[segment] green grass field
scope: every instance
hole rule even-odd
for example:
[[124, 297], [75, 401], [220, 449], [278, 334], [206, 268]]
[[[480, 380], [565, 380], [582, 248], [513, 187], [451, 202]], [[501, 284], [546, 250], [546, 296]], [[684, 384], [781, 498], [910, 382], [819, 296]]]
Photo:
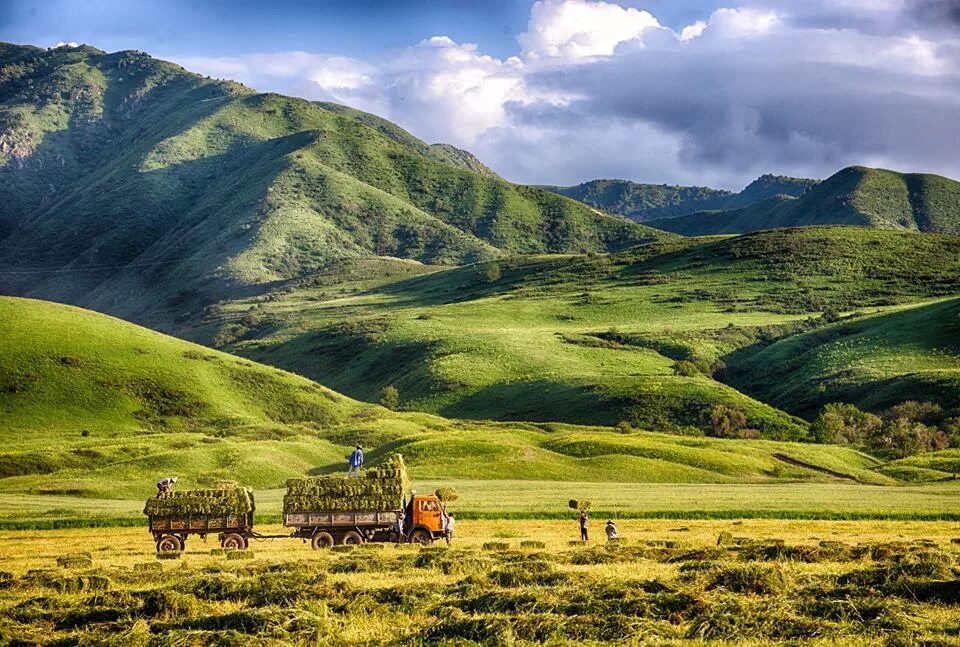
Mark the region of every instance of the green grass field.
[[[832, 482], [818, 483], [710, 484], [678, 483], [617, 483], [497, 480], [418, 480], [415, 485], [420, 492], [432, 492], [439, 486], [454, 486], [460, 494], [456, 507], [458, 514], [467, 519], [565, 519], [572, 516], [566, 502], [571, 499], [591, 500], [596, 515], [624, 519], [751, 519], [892, 520], [925, 519], [960, 520], [955, 503], [960, 491], [956, 483], [897, 487]], [[103, 526], [135, 526], [144, 524], [142, 499], [98, 499], [69, 496], [2, 493], [0, 497], [0, 529]], [[256, 490], [257, 518], [266, 523], [275, 523], [280, 517], [283, 489]]]
[[[710, 429], [705, 413], [717, 402], [744, 410], [750, 426], [768, 437], [799, 438], [805, 434], [804, 423], [782, 412], [811, 413], [790, 398], [769, 398], [769, 390], [787, 381], [757, 371], [756, 385], [745, 376], [740, 392], [721, 382], [722, 366], [749, 374], [751, 366], [740, 367], [742, 349], [756, 350], [781, 337], [789, 344], [795, 333], [824, 328], [828, 321], [814, 319], [823, 311], [866, 314], [957, 293], [960, 238], [849, 228], [825, 228], [762, 233], [738, 238], [693, 240], [642, 247], [610, 256], [529, 257], [396, 278], [362, 280], [359, 269], [335, 286], [302, 282], [262, 299], [225, 303], [194, 336], [206, 340], [253, 313], [262, 324], [245, 339], [226, 346], [231, 351], [308, 376], [361, 400], [376, 401], [385, 385], [397, 386], [402, 407], [457, 417], [550, 421], [612, 425], [623, 419], [638, 426]], [[893, 333], [893, 325], [862, 347], [862, 353], [885, 357], [889, 366], [950, 366], [960, 355], [950, 328], [937, 347], [926, 347], [910, 326]], [[905, 399], [935, 397], [894, 373], [848, 371], [849, 382], [868, 391], [884, 380]], [[699, 369], [690, 376], [674, 376], [673, 365], [679, 360], [693, 361]], [[787, 387], [796, 399], [820, 382], [811, 363], [811, 378], [800, 388]], [[778, 370], [759, 356], [762, 369]], [[830, 388], [819, 394], [819, 402], [832, 395]], [[838, 370], [851, 369], [838, 358]]]

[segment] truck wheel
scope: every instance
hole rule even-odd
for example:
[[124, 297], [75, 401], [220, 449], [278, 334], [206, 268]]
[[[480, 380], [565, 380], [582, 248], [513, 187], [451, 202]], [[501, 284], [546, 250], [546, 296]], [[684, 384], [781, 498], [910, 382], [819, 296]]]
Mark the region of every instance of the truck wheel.
[[362, 537], [357, 531], [348, 531], [342, 536], [341, 540], [342, 544], [347, 545], [359, 545], [365, 543]]
[[328, 548], [334, 545], [334, 538], [328, 531], [315, 532], [311, 539], [311, 545], [313, 549], [323, 549]]
[[243, 535], [236, 533], [231, 533], [224, 536], [221, 541], [221, 546], [226, 549], [246, 549], [248, 546], [248, 541]]
[[163, 552], [182, 551], [184, 547], [183, 542], [177, 537], [173, 535], [163, 535], [156, 543], [157, 552]]
[[410, 543], [414, 543], [424, 545], [429, 545], [433, 543], [433, 538], [425, 529], [416, 529], [411, 534], [409, 539]]

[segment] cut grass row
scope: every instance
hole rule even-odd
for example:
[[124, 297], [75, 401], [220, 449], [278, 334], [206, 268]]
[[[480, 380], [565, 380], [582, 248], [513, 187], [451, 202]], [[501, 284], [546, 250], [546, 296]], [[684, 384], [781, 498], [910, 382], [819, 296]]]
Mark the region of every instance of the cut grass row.
[[869, 522], [691, 522], [621, 522], [622, 541], [570, 545], [576, 522], [474, 522], [465, 522], [453, 548], [380, 547], [376, 550], [313, 551], [299, 542], [275, 541], [258, 544], [239, 561], [195, 542], [180, 559], [170, 562], [152, 560], [152, 542], [142, 530], [72, 530], [8, 533], [0, 558], [4, 595], [0, 600], [0, 641], [46, 644], [84, 643], [127, 645], [363, 644], [368, 645], [614, 644], [701, 645], [826, 645], [848, 647], [950, 644], [960, 626], [958, 610], [956, 524]]

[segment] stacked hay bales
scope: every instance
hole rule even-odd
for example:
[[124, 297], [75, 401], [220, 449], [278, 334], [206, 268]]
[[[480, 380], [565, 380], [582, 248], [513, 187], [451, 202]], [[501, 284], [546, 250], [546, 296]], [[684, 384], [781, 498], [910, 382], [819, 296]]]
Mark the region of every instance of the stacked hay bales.
[[150, 516], [178, 517], [201, 516], [243, 516], [253, 511], [253, 500], [249, 489], [231, 484], [225, 484], [219, 488], [168, 492], [157, 498], [147, 499], [143, 514]]
[[361, 478], [348, 478], [342, 475], [332, 476], [288, 479], [283, 509], [285, 514], [303, 513], [317, 511], [333, 512], [352, 511], [390, 511], [399, 509], [411, 490], [410, 481], [401, 454], [395, 454], [380, 466], [367, 469]]

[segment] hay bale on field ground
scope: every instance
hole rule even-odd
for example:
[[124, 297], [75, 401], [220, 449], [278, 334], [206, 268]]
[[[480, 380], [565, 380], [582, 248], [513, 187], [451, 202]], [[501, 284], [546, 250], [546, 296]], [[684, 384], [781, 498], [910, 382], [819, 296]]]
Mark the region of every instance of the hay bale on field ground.
[[249, 489], [225, 482], [221, 487], [214, 488], [167, 492], [159, 497], [147, 499], [143, 513], [149, 516], [198, 516], [203, 515], [244, 516], [254, 510], [252, 494]]
[[391, 511], [401, 508], [405, 498], [409, 497], [411, 485], [402, 456], [395, 453], [380, 466], [367, 469], [362, 478], [348, 478], [343, 475], [316, 477], [294, 478], [287, 481], [287, 491], [283, 501], [283, 510], [285, 514], [319, 511]]

